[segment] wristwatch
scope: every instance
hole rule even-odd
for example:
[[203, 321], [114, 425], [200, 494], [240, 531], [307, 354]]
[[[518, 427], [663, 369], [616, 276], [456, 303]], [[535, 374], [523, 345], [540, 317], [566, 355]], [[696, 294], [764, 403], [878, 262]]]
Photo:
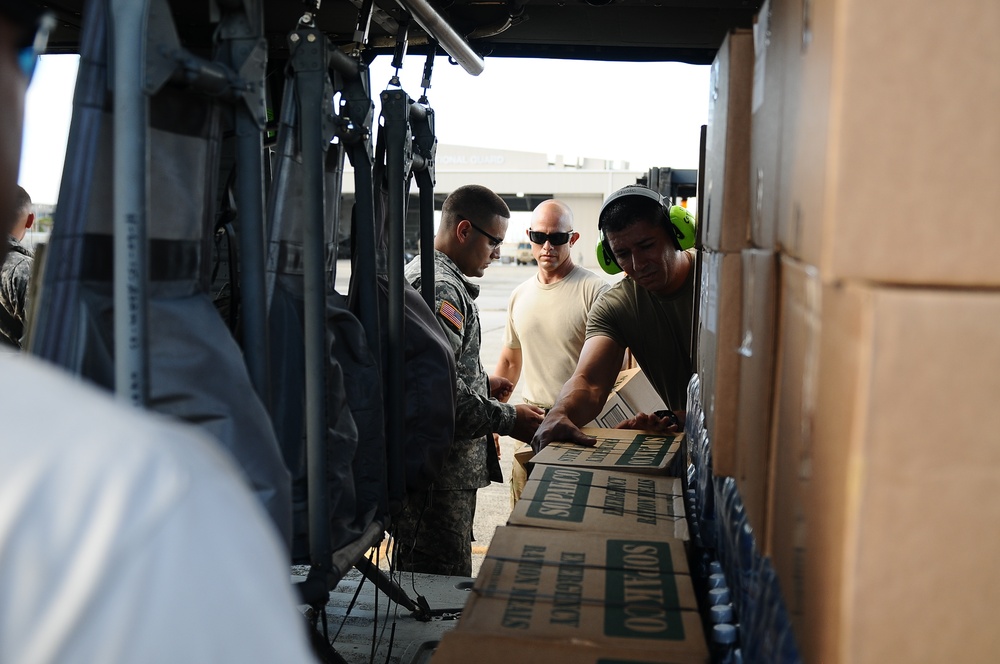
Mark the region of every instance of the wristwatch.
[[680, 427], [680, 422], [678, 416], [671, 410], [666, 409], [655, 411], [653, 414], [660, 418], [667, 418], [669, 421], [669, 426]]

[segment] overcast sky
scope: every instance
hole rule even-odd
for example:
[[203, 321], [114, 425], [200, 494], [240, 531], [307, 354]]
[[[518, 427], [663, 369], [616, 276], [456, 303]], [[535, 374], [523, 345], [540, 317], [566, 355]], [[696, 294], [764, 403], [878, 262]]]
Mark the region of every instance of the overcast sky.
[[[625, 63], [487, 58], [484, 72], [475, 78], [438, 56], [427, 98], [435, 110], [438, 142], [456, 145], [531, 151], [567, 157], [589, 157], [628, 162], [631, 169], [644, 170], [652, 166], [697, 168], [699, 127], [707, 122], [709, 67], [669, 63]], [[56, 203], [69, 124], [77, 56], [44, 56], [28, 92], [20, 182], [37, 203]], [[400, 73], [401, 86], [411, 97], [418, 98], [424, 57], [408, 56]], [[386, 88], [392, 73], [389, 56], [381, 56], [372, 64], [373, 97]]]

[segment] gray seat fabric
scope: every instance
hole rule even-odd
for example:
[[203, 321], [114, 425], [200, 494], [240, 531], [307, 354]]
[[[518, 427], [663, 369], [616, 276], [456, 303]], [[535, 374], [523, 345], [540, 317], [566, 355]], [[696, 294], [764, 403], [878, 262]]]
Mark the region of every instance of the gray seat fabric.
[[[150, 281], [148, 290], [149, 408], [195, 424], [211, 434], [237, 463], [286, 542], [291, 534], [291, 485], [268, 414], [250, 382], [240, 350], [207, 295], [210, 235], [212, 231], [221, 134], [219, 104], [167, 89], [151, 99], [149, 143], [151, 190], [148, 221]], [[100, 62], [83, 63], [74, 106], [74, 128], [87, 128], [92, 141], [71, 141], [59, 204], [60, 217], [51, 236], [40, 304], [37, 353], [102, 386], [113, 389], [112, 208], [111, 173], [112, 149], [111, 117]]]

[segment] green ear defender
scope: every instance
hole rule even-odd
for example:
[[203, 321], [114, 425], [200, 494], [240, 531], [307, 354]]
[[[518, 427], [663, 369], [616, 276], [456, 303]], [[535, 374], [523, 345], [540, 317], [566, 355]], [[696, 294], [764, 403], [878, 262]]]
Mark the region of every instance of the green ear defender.
[[605, 273], [613, 275], [622, 272], [622, 269], [615, 259], [606, 241], [603, 231], [599, 231], [599, 238], [596, 248], [596, 255], [598, 263]]
[[692, 249], [695, 245], [695, 240], [696, 222], [694, 214], [686, 208], [678, 205], [670, 206], [669, 213], [669, 218], [679, 245], [681, 250]]
[[[670, 227], [674, 234], [677, 244], [682, 251], [694, 247], [695, 243], [696, 220], [692, 212], [681, 206], [669, 206], [664, 198], [652, 190], [639, 185], [628, 185], [610, 195], [603, 204], [599, 216], [603, 214], [608, 205], [617, 199], [627, 196], [639, 196], [657, 201], [662, 209], [665, 218], [670, 221]], [[599, 240], [596, 247], [597, 260], [603, 271], [609, 274], [621, 273], [622, 269], [615, 259], [609, 244], [599, 224]]]

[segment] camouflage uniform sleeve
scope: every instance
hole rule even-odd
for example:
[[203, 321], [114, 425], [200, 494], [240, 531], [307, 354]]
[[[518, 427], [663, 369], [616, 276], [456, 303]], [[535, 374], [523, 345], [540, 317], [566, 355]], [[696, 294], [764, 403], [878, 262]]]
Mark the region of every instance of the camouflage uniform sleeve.
[[438, 280], [435, 291], [435, 315], [449, 341], [455, 357], [457, 373], [456, 380], [457, 395], [455, 440], [462, 440], [478, 438], [496, 432], [505, 435], [513, 429], [516, 414], [514, 406], [497, 401], [489, 396], [487, 388], [484, 392], [475, 388], [472, 381], [488, 384], [488, 377], [478, 375], [482, 373], [478, 344], [465, 337], [469, 332], [468, 318], [476, 315], [468, 295], [457, 285], [445, 280]]
[[32, 261], [26, 256], [13, 254], [3, 265], [0, 277], [0, 298], [4, 307], [18, 320], [23, 322], [25, 317], [27, 294]]
[[[464, 305], [465, 300], [449, 282], [438, 281], [435, 288], [435, 316], [449, 343], [456, 361], [456, 365], [460, 372], [463, 350], [465, 344], [464, 333], [467, 328], [464, 322], [468, 317], [470, 313]], [[459, 321], [459, 325], [456, 325], [455, 321]]]
[[14, 278], [14, 287], [18, 305], [17, 310], [17, 314], [20, 320], [24, 321], [28, 305], [28, 285], [31, 274], [33, 260], [27, 258], [20, 262], [15, 271]]
[[458, 402], [456, 406], [456, 422], [455, 439], [468, 439], [479, 438], [494, 432], [504, 435], [509, 434], [514, 426], [516, 415], [515, 406], [481, 395], [470, 389], [467, 383], [459, 377], [457, 381]]

